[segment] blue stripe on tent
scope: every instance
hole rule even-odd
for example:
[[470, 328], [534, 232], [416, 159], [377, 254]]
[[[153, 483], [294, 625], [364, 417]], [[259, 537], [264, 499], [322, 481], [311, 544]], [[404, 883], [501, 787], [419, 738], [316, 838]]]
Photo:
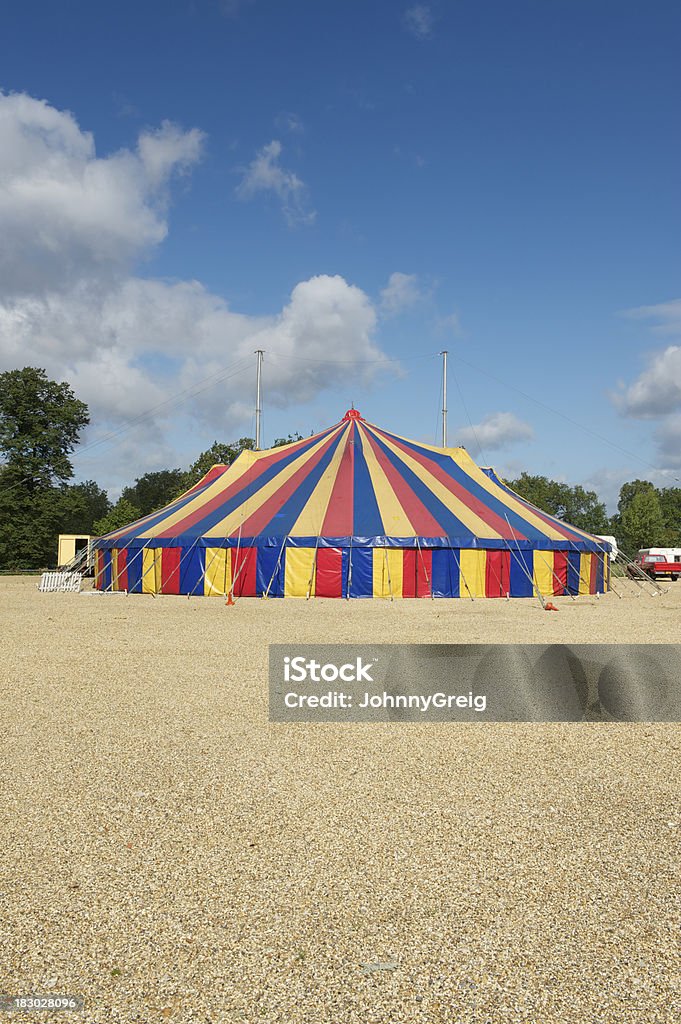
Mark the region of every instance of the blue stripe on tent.
[[128, 578], [128, 593], [142, 593], [143, 550], [141, 549], [128, 549], [128, 558], [127, 562]]
[[205, 565], [205, 549], [195, 545], [182, 550], [180, 566], [180, 594], [203, 594], [201, 583], [204, 575]]
[[372, 435], [389, 461], [441, 527], [445, 535], [451, 540], [456, 538], [457, 546], [466, 547], [476, 547], [480, 546], [477, 535], [473, 535], [470, 531], [444, 504], [402, 459], [388, 448], [382, 438], [376, 434]]
[[[182, 531], [182, 536], [193, 540], [209, 531], [236, 509], [250, 501], [250, 506], [245, 508], [245, 518], [257, 511], [259, 505], [257, 495], [261, 489], [313, 446], [308, 444], [303, 449], [268, 467], [255, 479], [248, 482], [234, 494], [215, 509]], [[220, 546], [220, 538], [208, 538], [211, 546]], [[277, 528], [277, 536], [282, 537], [288, 532], [283, 529]], [[313, 443], [315, 444], [320, 441], [319, 435]]]
[[483, 472], [507, 494], [513, 497], [530, 511], [547, 516], [555, 522], [556, 526], [569, 532], [570, 536], [566, 537], [562, 544], [574, 544], [581, 550], [590, 552], [603, 550], [603, 541], [588, 534], [584, 537], [584, 531], [580, 531], [575, 527], [539, 509], [512, 489], [490, 468], [483, 468]]
[[533, 556], [532, 551], [522, 550], [516, 550], [512, 548], [510, 552], [510, 596], [515, 597], [530, 597], [534, 595], [533, 578]]
[[[323, 455], [318, 462], [297, 485], [292, 495], [288, 498], [277, 512], [273, 513], [272, 517], [263, 531], [275, 532], [282, 537], [289, 535], [320, 479], [330, 463], [343, 437], [343, 432], [340, 432], [337, 438], [332, 441], [328, 449]], [[319, 524], [320, 531], [323, 524], [323, 518]]]
[[348, 598], [348, 593], [349, 572], [350, 564], [350, 552], [348, 548], [343, 548], [341, 552], [342, 557], [341, 570], [341, 590], [343, 598]]
[[[176, 546], [187, 538], [192, 540], [209, 530], [239, 506], [254, 497], [261, 488], [291, 463], [338, 428], [336, 427], [313, 438], [305, 445], [285, 458], [269, 466], [255, 479], [249, 482], [228, 500], [221, 504], [214, 510], [188, 528], [184, 529], [180, 537], [170, 538], [173, 543], [165, 546]], [[184, 501], [165, 508], [139, 525], [132, 523], [133, 529], [110, 546], [125, 546], [133, 539], [148, 531], [161, 523], [166, 518], [180, 510], [202, 492], [197, 491]]]
[[[425, 449], [413, 442], [396, 437], [395, 441], [442, 468], [447, 474], [504, 521], [508, 521], [513, 530], [521, 533], [529, 540], [535, 543], [540, 542], [543, 549], [549, 539], [547, 535], [527, 521], [519, 514], [476, 482], [472, 477], [449, 456]], [[414, 475], [399, 457], [390, 452], [381, 436], [372, 431], [372, 435], [391, 458], [392, 463], [396, 466], [437, 520], [444, 526], [437, 509], [444, 507], [423, 483], [419, 491], [411, 482]], [[575, 543], [585, 550], [598, 550], [597, 542], [588, 540], [575, 539]], [[499, 486], [502, 491], [523, 503], [522, 499], [500, 481], [487, 474]], [[564, 547], [571, 540], [562, 538], [555, 546]], [[446, 532], [449, 537], [457, 537], [455, 529], [447, 528]], [[556, 523], [560, 528], [569, 529], [568, 525], [557, 520]], [[463, 536], [460, 546], [471, 546]], [[480, 537], [474, 546], [482, 547], [487, 545], [479, 543]], [[422, 497], [425, 493], [427, 500]]]
[[[364, 453], [363, 442], [359, 431], [355, 431], [354, 463], [353, 531], [365, 536], [380, 535], [384, 533], [384, 529], [372, 481]], [[361, 528], [358, 532], [358, 526], [361, 522]]]
[[112, 586], [112, 554], [111, 550], [105, 550], [102, 552], [103, 564], [103, 579], [102, 590], [110, 590]]
[[568, 551], [568, 564], [567, 587], [568, 593], [575, 595], [579, 593], [580, 577], [580, 551]]
[[350, 553], [351, 563], [350, 596], [356, 598], [373, 597], [373, 548], [352, 548]]
[[285, 554], [280, 546], [279, 548], [269, 547], [260, 548], [257, 553], [256, 572], [256, 594], [261, 596], [267, 593], [268, 597], [279, 598], [284, 597], [285, 569]]
[[159, 523], [164, 519], [180, 510], [204, 492], [216, 481], [212, 480], [196, 490], [190, 495], [176, 500], [162, 509], [143, 518], [131, 524], [134, 529], [123, 535], [111, 538], [107, 534], [102, 540], [110, 542], [108, 546], [115, 547], [123, 547], [127, 545], [128, 539], [137, 537]]
[[[285, 537], [287, 547], [331, 547], [335, 548], [368, 547], [439, 549], [447, 548], [452, 549], [476, 547], [482, 550], [519, 550], [527, 552], [538, 550], [547, 551], [566, 550], [566, 540], [548, 540], [538, 544], [533, 542], [502, 539], [478, 538], [466, 531], [462, 537], [457, 535], [431, 537], [423, 536], [398, 537], [385, 535], [342, 537], [288, 536], [277, 534], [260, 535], [253, 537], [235, 535], [228, 538], [220, 537], [195, 537], [190, 544], [183, 543], [183, 537], [156, 539], [151, 540], [138, 538], [130, 542], [131, 550], [158, 548], [190, 547], [194, 544], [201, 548], [234, 548], [238, 547], [279, 548]], [[573, 553], [591, 550], [592, 544], [571, 543]], [[97, 547], [106, 550], [120, 545], [107, 541], [97, 541]]]
[[432, 592], [435, 597], [459, 597], [460, 575], [454, 551], [450, 549], [440, 548], [433, 549], [431, 574], [432, 578]]

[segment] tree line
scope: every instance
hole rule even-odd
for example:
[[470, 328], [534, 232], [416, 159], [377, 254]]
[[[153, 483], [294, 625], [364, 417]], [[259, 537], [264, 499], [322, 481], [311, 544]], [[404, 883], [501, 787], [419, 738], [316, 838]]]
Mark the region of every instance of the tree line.
[[[68, 384], [50, 381], [42, 368], [27, 367], [0, 374], [0, 569], [8, 571], [42, 568], [56, 564], [58, 534], [102, 535], [163, 507], [191, 487], [216, 463], [231, 463], [242, 451], [254, 449], [255, 441], [247, 436], [232, 442], [216, 441], [186, 469], [170, 468], [142, 475], [124, 487], [118, 500], [112, 503], [106, 491], [93, 480], [72, 484], [73, 470], [70, 457], [90, 419], [87, 406], [77, 398]], [[542, 510], [588, 532], [615, 536], [624, 550], [630, 553], [647, 546], [681, 546], [681, 488], [657, 488], [649, 481], [637, 479], [622, 485], [616, 515], [610, 516], [596, 492], [523, 472], [516, 480], [507, 481], [512, 489]], [[298, 433], [276, 439], [274, 447], [302, 439]]]

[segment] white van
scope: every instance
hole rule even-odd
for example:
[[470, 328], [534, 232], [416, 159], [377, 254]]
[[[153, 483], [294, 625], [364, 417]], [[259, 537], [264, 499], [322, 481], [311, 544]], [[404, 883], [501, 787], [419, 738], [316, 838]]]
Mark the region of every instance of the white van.
[[613, 562], [617, 559], [619, 552], [616, 538], [612, 536], [600, 535], [594, 535], [600, 540], [604, 541], [606, 545], [609, 545], [610, 549], [610, 557]]

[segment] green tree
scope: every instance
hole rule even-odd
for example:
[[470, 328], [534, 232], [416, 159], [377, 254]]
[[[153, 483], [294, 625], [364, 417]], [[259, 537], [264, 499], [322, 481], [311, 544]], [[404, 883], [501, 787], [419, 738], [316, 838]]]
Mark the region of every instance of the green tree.
[[520, 477], [510, 482], [512, 489], [542, 510], [580, 529], [597, 534], [607, 533], [610, 523], [605, 504], [599, 498], [596, 492], [587, 490], [579, 485], [573, 486], [544, 477], [522, 473]]
[[243, 437], [237, 441], [228, 443], [215, 441], [210, 448], [200, 454], [196, 460], [185, 473], [180, 487], [176, 495], [192, 487], [201, 480], [204, 475], [216, 464], [229, 465], [244, 451], [255, 449], [255, 441], [251, 438]]
[[303, 440], [302, 436], [297, 431], [293, 434], [289, 433], [289, 435], [285, 438], [276, 438], [272, 446], [275, 448], [284, 446]]
[[135, 484], [124, 488], [120, 496], [137, 508], [142, 516], [161, 508], [171, 502], [183, 488], [185, 473], [179, 469], [168, 469], [149, 473], [135, 480]]
[[618, 503], [618, 512], [621, 517], [627, 508], [638, 494], [643, 493], [656, 493], [656, 488], [651, 481], [637, 479], [633, 481], [626, 482], [621, 486]]
[[44, 370], [32, 367], [0, 373], [0, 453], [12, 480], [30, 492], [70, 479], [73, 471], [69, 456], [76, 445], [83, 429], [89, 422], [87, 406], [76, 398], [68, 384], [48, 380]]
[[102, 536], [108, 533], [119, 529], [132, 523], [142, 517], [139, 509], [131, 503], [128, 499], [121, 497], [105, 516], [100, 519], [93, 524], [93, 533], [97, 536]]
[[634, 555], [640, 548], [667, 545], [667, 532], [658, 495], [656, 490], [651, 484], [651, 488], [639, 489], [626, 504], [620, 516], [622, 543], [624, 550]]
[[82, 483], [62, 486], [59, 490], [59, 494], [61, 509], [59, 527], [59, 533], [76, 534], [93, 534], [95, 521], [106, 516], [112, 507], [107, 494], [95, 481], [88, 480]]
[[668, 545], [675, 547], [681, 546], [681, 488], [674, 487], [659, 489], [658, 496], [666, 530], [669, 538]]
[[61, 527], [64, 519], [73, 521], [76, 505], [80, 505], [79, 519], [87, 515], [87, 496], [70, 493], [66, 483], [74, 474], [69, 457], [89, 419], [87, 406], [76, 398], [68, 384], [49, 380], [42, 368], [26, 367], [0, 374], [0, 549], [0, 566], [7, 569], [39, 568], [56, 563], [58, 532], [72, 532]]

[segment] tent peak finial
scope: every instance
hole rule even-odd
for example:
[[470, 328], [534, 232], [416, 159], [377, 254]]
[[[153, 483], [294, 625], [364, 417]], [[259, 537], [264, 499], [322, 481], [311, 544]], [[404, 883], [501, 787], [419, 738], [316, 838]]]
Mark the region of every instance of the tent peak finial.
[[362, 420], [363, 418], [358, 410], [354, 409], [354, 403], [351, 409], [347, 410], [343, 417], [343, 421], [354, 420]]

